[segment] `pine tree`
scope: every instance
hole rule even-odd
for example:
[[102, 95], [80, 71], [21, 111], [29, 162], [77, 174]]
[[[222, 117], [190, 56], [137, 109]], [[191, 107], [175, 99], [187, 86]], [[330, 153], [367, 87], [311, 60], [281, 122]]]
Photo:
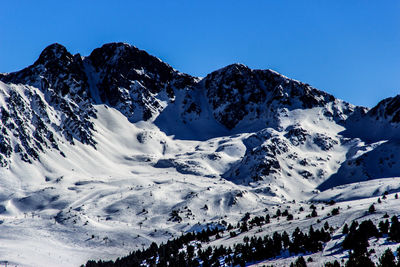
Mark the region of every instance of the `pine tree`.
[[389, 239], [396, 242], [400, 242], [400, 224], [398, 219], [397, 216], [393, 216], [391, 219], [391, 223], [392, 223], [390, 228], [389, 235]]
[[400, 246], [396, 249], [397, 255], [397, 265], [395, 266], [400, 267]]
[[349, 259], [346, 264], [345, 266], [348, 267], [361, 267], [359, 266], [366, 267], [375, 267], [375, 265], [371, 260], [366, 254], [352, 254], [354, 253], [350, 254]]
[[287, 232], [285, 230], [282, 235], [282, 239], [283, 247], [286, 248], [290, 245], [290, 238]]
[[340, 267], [340, 265], [338, 261], [336, 259], [333, 263], [329, 262], [325, 263], [325, 267]]
[[342, 230], [343, 235], [344, 234], [348, 234], [349, 230], [348, 226], [349, 225], [345, 224]]
[[247, 222], [245, 220], [241, 225], [240, 229], [242, 233], [243, 232], [247, 232], [248, 230]]
[[376, 210], [374, 205], [373, 204], [369, 207], [368, 212], [370, 213], [374, 213]]
[[298, 257], [294, 264], [292, 262], [290, 266], [293, 267], [291, 266], [296, 267], [305, 267], [307, 266], [306, 262], [302, 256]]
[[380, 221], [379, 226], [378, 224], [380, 232], [383, 234], [388, 234], [389, 228], [389, 221], [387, 220], [383, 221]]
[[311, 213], [311, 217], [317, 217], [318, 215], [316, 211], [316, 209], [313, 209]]
[[331, 212], [332, 216], [335, 216], [339, 214], [339, 208], [333, 208]]
[[277, 217], [281, 216], [281, 212], [279, 208], [276, 212], [276, 217]]
[[379, 259], [379, 263], [378, 266], [381, 267], [391, 267], [396, 266], [395, 257], [392, 251], [388, 248], [384, 253]]

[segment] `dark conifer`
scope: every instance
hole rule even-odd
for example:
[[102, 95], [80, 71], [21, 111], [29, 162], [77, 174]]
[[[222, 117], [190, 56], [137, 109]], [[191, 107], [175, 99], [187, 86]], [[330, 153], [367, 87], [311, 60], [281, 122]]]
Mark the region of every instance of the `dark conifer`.
[[336, 259], [333, 263], [329, 262], [325, 263], [325, 265], [323, 266], [328, 267], [340, 267], [340, 265], [338, 261]]
[[294, 262], [296, 263], [291, 263], [291, 265], [289, 266], [294, 267], [306, 267], [307, 265], [305, 259], [301, 256], [299, 257], [298, 257], [296, 261]]
[[379, 229], [382, 234], [388, 234], [389, 228], [389, 221], [387, 220], [383, 221], [380, 221], [379, 226], [378, 224]]
[[349, 259], [347, 262], [345, 266], [348, 267], [361, 267], [359, 266], [366, 267], [375, 267], [375, 265], [368, 256], [368, 255], [364, 253], [362, 254], [352, 254], [354, 253], [350, 254]]
[[345, 224], [342, 230], [343, 235], [344, 234], [348, 234], [349, 230], [348, 226], [349, 225]]
[[270, 223], [270, 216], [268, 213], [265, 217], [265, 222], [266, 224]]
[[339, 208], [333, 208], [331, 212], [332, 216], [335, 216], [339, 214]]
[[313, 209], [311, 213], [311, 217], [317, 217], [318, 215], [316, 211], [316, 209]]
[[369, 207], [368, 212], [370, 213], [374, 213], [376, 210], [374, 205], [373, 204]]
[[277, 217], [281, 216], [281, 212], [280, 209], [277, 209], [276, 213], [276, 217]]
[[386, 249], [383, 255], [379, 258], [379, 262], [378, 266], [381, 267], [392, 267], [396, 266], [395, 257], [392, 251], [388, 248], [389, 249]]
[[397, 216], [393, 216], [391, 219], [391, 224], [389, 234], [389, 239], [396, 242], [400, 242], [400, 224], [398, 219]]

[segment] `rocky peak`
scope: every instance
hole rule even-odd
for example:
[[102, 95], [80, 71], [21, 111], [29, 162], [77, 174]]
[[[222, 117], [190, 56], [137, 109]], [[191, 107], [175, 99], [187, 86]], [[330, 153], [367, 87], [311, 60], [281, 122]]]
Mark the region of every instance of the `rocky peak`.
[[180, 73], [167, 64], [155, 57], [150, 55], [146, 52], [135, 47], [124, 43], [108, 43], [99, 48], [95, 49], [85, 61], [92, 66], [96, 74], [97, 81], [94, 85], [99, 94], [101, 101], [107, 103], [121, 111], [124, 114], [132, 121], [143, 120], [147, 120], [153, 117], [163, 109], [158, 95], [164, 92], [168, 99], [173, 100], [175, 95], [174, 90], [192, 86], [195, 84], [195, 78], [186, 74]]
[[146, 52], [128, 44], [124, 43], [110, 43], [104, 45], [100, 48], [95, 49], [88, 58], [95, 69], [99, 72], [103, 74], [103, 84], [100, 84], [101, 89], [111, 81], [116, 82], [118, 86], [129, 87], [132, 81], [139, 81], [152, 92], [155, 93], [159, 92], [162, 88], [164, 84], [171, 80], [177, 72], [172, 67], [155, 57], [150, 55]]
[[400, 129], [399, 125], [400, 121], [400, 95], [387, 98], [379, 102], [376, 106], [371, 109], [360, 107], [356, 108], [354, 113], [346, 120], [346, 130], [343, 134], [349, 137], [357, 137], [368, 143], [378, 142], [382, 140], [390, 140], [394, 142], [399, 142], [400, 138]]
[[50, 89], [56, 93], [64, 96], [68, 94], [78, 95], [83, 98], [87, 98], [87, 78], [83, 68], [81, 56], [79, 54], [73, 55], [67, 51], [65, 47], [56, 43], [51, 45], [50, 45], [44, 49], [34, 64], [20, 71], [8, 74], [0, 78], [3, 82], [7, 82], [28, 84], [39, 88], [45, 92]]
[[[45, 140], [48, 139], [52, 147], [58, 147], [57, 139], [53, 133], [59, 133], [68, 141], [73, 144], [75, 140], [95, 146], [95, 142], [92, 135], [93, 125], [91, 118], [96, 117], [95, 112], [90, 100], [87, 78], [80, 55], [71, 55], [63, 45], [53, 44], [44, 49], [34, 64], [20, 71], [0, 76], [0, 80], [5, 83], [13, 84], [31, 85], [23, 90], [5, 90], [0, 92], [5, 96], [5, 104], [2, 108], [2, 114], [9, 114], [7, 127], [10, 131], [4, 135], [4, 140], [15, 135], [18, 149], [14, 150], [21, 154], [21, 158], [26, 161], [37, 158], [43, 147], [49, 147]], [[56, 116], [57, 120], [51, 121]], [[54, 110], [55, 114], [49, 114]]]
[[247, 66], [243, 64], [239, 63], [235, 63], [228, 65], [211, 73], [213, 75], [219, 74], [224, 76], [228, 78], [230, 76], [239, 75], [237, 74], [245, 75], [251, 72], [251, 69]]
[[62, 44], [55, 43], [48, 46], [43, 50], [38, 59], [35, 63], [35, 65], [42, 64], [46, 65], [48, 63], [56, 61], [67, 62], [73, 61], [73, 57]]
[[394, 97], [387, 98], [381, 101], [373, 108], [368, 112], [369, 115], [375, 117], [378, 119], [388, 120], [390, 122], [395, 123], [399, 123], [400, 121], [400, 95], [398, 95]]
[[[336, 101], [333, 96], [313, 88], [307, 84], [290, 79], [272, 70], [253, 70], [242, 64], [233, 64], [211, 73], [205, 77], [204, 84], [210, 104], [214, 112], [214, 116], [218, 121], [229, 129], [233, 128], [247, 116], [247, 120], [255, 120], [263, 117], [270, 118], [274, 116], [279, 109], [285, 108], [289, 110], [300, 108], [325, 107], [328, 103]], [[334, 110], [333, 113], [339, 113]]]
[[[222, 124], [229, 129], [233, 128], [250, 112], [248, 106], [254, 103], [259, 103], [265, 101], [266, 97], [265, 91], [259, 85], [259, 81], [252, 70], [246, 66], [241, 64], [233, 64], [211, 73], [204, 78], [204, 83], [208, 100], [214, 112], [214, 117]], [[259, 116], [260, 110], [255, 110]]]

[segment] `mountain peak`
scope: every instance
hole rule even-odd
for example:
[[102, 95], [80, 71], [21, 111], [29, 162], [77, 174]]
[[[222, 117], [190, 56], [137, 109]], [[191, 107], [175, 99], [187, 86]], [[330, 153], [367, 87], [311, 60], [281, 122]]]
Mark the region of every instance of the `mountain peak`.
[[139, 49], [129, 44], [120, 42], [114, 42], [112, 43], [108, 43], [103, 45], [99, 48], [94, 49], [90, 55], [89, 58], [93, 59], [92, 60], [92, 61], [96, 59], [97, 58], [106, 59], [111, 63], [116, 63], [120, 58], [129, 56], [129, 54], [135, 53], [140, 50]]
[[129, 49], [131, 48], [138, 49], [137, 47], [128, 43], [124, 42], [109, 42], [111, 43], [106, 43], [101, 46], [100, 48], [114, 48]]
[[400, 122], [400, 95], [396, 95], [395, 97], [390, 97], [383, 100], [378, 103], [375, 107], [370, 110], [371, 115], [376, 116], [376, 118], [389, 119], [390, 122], [396, 123]]
[[223, 69], [238, 69], [236, 70], [245, 69], [250, 69], [249, 67], [241, 63], [232, 63], [234, 64], [230, 64], [222, 68]]
[[213, 72], [214, 73], [222, 74], [227, 75], [225, 74], [233, 73], [231, 74], [246, 72], [244, 73], [251, 71], [251, 69], [247, 66], [243, 64], [239, 63], [233, 63], [219, 69]]
[[45, 48], [41, 53], [37, 61], [36, 60], [36, 64], [43, 64], [50, 61], [61, 60], [66, 57], [71, 58], [72, 58], [72, 56], [68, 51], [65, 46], [62, 45], [58, 43], [53, 43]]
[[[177, 76], [178, 72], [170, 66], [159, 59], [151, 55], [146, 52], [126, 43], [108, 43], [96, 49], [86, 58], [90, 64], [99, 74], [101, 78], [96, 85], [99, 91], [99, 95], [102, 101], [107, 102], [113, 106], [131, 101], [132, 102], [132, 94], [125, 95], [124, 90], [133, 90], [132, 86], [136, 88], [137, 94], [158, 93], [164, 88]], [[138, 90], [139, 87], [144, 87], [149, 90]], [[135, 105], [131, 105], [130, 110], [134, 108], [140, 104]], [[172, 93], [171, 87], [168, 92]]]

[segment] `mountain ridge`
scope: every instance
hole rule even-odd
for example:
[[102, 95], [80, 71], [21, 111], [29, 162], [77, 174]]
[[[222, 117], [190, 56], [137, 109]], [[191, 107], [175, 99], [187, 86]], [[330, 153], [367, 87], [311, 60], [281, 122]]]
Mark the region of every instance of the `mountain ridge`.
[[[400, 177], [400, 157], [396, 153], [399, 149], [398, 96], [384, 100], [372, 109], [355, 106], [307, 84], [286, 77], [272, 70], [253, 70], [242, 64], [231, 64], [201, 78], [182, 73], [148, 53], [126, 43], [110, 43], [94, 50], [89, 56], [73, 55], [60, 44], [49, 45], [34, 63], [21, 71], [0, 75], [0, 184], [0, 217], [15, 234], [30, 228], [39, 236], [62, 236], [65, 244], [83, 248], [81, 263], [92, 253], [124, 254], [129, 249], [153, 242], [163, 242], [177, 234], [227, 222], [235, 223], [243, 218], [243, 213], [262, 214], [267, 209], [289, 205], [296, 207], [317, 199], [325, 199], [336, 191], [341, 193], [340, 201], [348, 201], [355, 183], [365, 182], [370, 193], [377, 186], [379, 193], [387, 187], [395, 193], [395, 177]], [[27, 213], [33, 214], [37, 221], [27, 221]], [[373, 185], [373, 179], [379, 179], [379, 184]], [[362, 191], [359, 198], [367, 196]]]
[[[0, 75], [0, 81], [10, 84], [24, 84], [38, 88], [43, 94], [44, 100], [36, 95], [40, 114], [44, 114], [45, 101], [56, 111], [61, 118], [58, 122], [58, 127], [49, 130], [45, 135], [52, 136], [57, 131], [61, 131], [66, 139], [73, 145], [74, 140], [97, 147], [93, 136], [94, 126], [91, 120], [97, 118], [94, 105], [105, 104], [118, 110], [133, 123], [150, 120], [154, 122], [162, 131], [177, 138], [191, 139], [190, 134], [196, 139], [203, 140], [218, 136], [227, 135], [249, 131], [253, 133], [269, 127], [282, 131], [281, 121], [285, 114], [297, 109], [305, 110], [321, 107], [324, 117], [346, 127], [342, 134], [351, 138], [360, 138], [370, 142], [379, 140], [381, 135], [394, 139], [397, 134], [397, 126], [378, 134], [375, 139], [360, 132], [359, 123], [374, 119], [396, 125], [400, 107], [396, 97], [383, 100], [375, 107], [371, 109], [351, 105], [309, 85], [286, 77], [272, 70], [253, 70], [242, 64], [237, 63], [226, 66], [208, 74], [203, 78], [194, 77], [180, 72], [146, 52], [126, 43], [109, 43], [93, 50], [89, 56], [83, 57], [79, 54], [72, 55], [63, 45], [56, 43], [47, 46], [32, 65], [20, 71]], [[34, 133], [33, 138], [37, 148], [23, 153], [22, 157], [29, 161], [30, 154], [37, 159], [42, 149], [40, 145], [44, 137]], [[3, 127], [3, 139], [5, 144], [1, 150], [3, 166], [13, 150]], [[23, 128], [46, 128], [36, 114], [32, 124], [28, 127], [21, 121]], [[302, 129], [296, 126], [287, 133], [285, 137], [301, 134]], [[6, 122], [10, 115], [6, 109], [2, 108], [2, 117]], [[27, 144], [26, 134], [19, 134], [21, 144]], [[211, 134], [204, 130], [206, 124], [214, 125]], [[57, 147], [57, 142], [49, 137], [53, 147]], [[10, 98], [19, 98], [18, 93]], [[12, 103], [22, 103], [20, 99]], [[179, 132], [192, 132], [184, 135]], [[13, 151], [24, 151], [18, 148]], [[25, 151], [30, 149], [25, 145]], [[175, 130], [185, 128], [184, 131]], [[190, 128], [196, 129], [194, 133]]]

